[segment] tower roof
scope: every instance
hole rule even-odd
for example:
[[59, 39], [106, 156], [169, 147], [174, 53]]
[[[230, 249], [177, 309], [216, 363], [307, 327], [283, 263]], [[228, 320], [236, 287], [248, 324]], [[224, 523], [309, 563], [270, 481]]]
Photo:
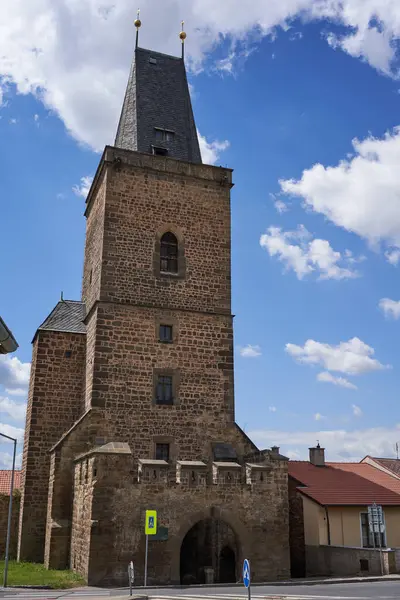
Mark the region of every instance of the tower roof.
[[136, 47], [135, 51], [114, 146], [119, 148], [145, 153], [164, 154], [188, 162], [198, 163], [202, 162], [187, 80], [184, 59]]
[[82, 301], [60, 300], [42, 324], [39, 326], [38, 331], [44, 330], [53, 331], [86, 334], [86, 327], [83, 321], [86, 313], [85, 305]]

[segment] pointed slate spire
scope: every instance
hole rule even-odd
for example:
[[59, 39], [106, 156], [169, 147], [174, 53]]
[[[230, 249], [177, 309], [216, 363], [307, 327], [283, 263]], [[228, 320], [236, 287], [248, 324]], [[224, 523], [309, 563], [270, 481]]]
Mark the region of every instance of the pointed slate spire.
[[146, 153], [162, 154], [188, 162], [198, 163], [202, 162], [189, 91], [184, 59], [136, 47], [135, 51], [115, 141], [115, 147]]

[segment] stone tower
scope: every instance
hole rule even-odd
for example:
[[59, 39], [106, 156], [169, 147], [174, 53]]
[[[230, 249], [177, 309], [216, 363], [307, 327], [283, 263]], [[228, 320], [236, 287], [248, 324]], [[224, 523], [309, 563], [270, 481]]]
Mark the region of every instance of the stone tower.
[[230, 208], [231, 170], [202, 164], [183, 59], [136, 48], [114, 147], [106, 146], [87, 199], [87, 221], [82, 302], [61, 301], [35, 334], [23, 464], [23, 485], [19, 543], [20, 558], [43, 561], [52, 568], [72, 568], [85, 576], [91, 584], [126, 584], [126, 564], [134, 559], [138, 584], [143, 580], [144, 552], [144, 517], [146, 509], [158, 510], [159, 532], [150, 542], [148, 582], [157, 583], [203, 581], [207, 573], [217, 581], [237, 581], [243, 556], [251, 559], [254, 580], [284, 577], [289, 575], [287, 461], [277, 449], [260, 451], [234, 422], [234, 409], [230, 255]]

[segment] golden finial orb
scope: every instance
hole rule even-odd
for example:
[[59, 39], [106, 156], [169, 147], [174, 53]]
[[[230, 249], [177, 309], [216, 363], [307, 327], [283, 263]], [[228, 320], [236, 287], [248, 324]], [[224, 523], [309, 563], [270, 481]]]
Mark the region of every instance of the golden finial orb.
[[184, 21], [182, 21], [182, 29], [179, 35], [180, 39], [181, 39], [182, 43], [184, 42], [187, 36], [187, 35], [184, 30]]
[[139, 17], [140, 17], [140, 9], [138, 9], [137, 13], [137, 17], [135, 21], [134, 20], [134, 24], [137, 29], [141, 27], [141, 21]]

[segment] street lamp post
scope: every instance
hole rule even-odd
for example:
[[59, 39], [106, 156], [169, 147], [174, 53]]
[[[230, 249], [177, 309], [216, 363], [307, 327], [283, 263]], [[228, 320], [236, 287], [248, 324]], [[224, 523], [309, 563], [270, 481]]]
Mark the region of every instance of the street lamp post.
[[16, 451], [17, 439], [11, 437], [4, 434], [0, 433], [0, 436], [6, 438], [14, 443], [13, 456], [12, 470], [10, 490], [10, 495], [8, 517], [7, 530], [6, 547], [5, 556], [4, 579], [4, 588], [8, 587], [7, 586], [8, 569], [9, 557], [9, 549], [11, 532], [12, 512], [13, 495], [14, 485], [14, 477], [15, 469]]

